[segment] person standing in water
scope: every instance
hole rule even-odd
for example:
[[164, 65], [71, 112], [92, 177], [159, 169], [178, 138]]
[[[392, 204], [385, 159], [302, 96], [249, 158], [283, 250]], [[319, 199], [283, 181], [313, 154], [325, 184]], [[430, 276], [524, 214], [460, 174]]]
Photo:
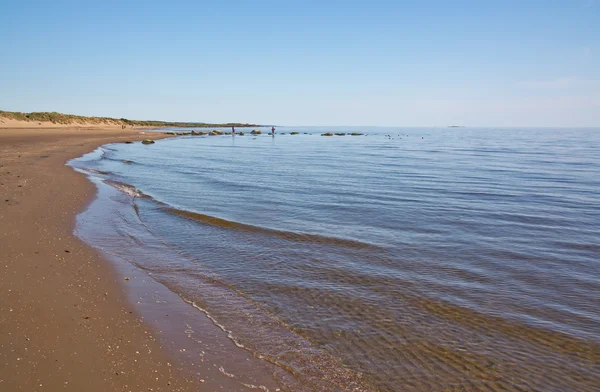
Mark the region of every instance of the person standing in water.
[[275, 127], [272, 127], [271, 132], [273, 137], [275, 134]]
[[235, 136], [236, 132], [234, 127], [232, 125], [232, 135]]

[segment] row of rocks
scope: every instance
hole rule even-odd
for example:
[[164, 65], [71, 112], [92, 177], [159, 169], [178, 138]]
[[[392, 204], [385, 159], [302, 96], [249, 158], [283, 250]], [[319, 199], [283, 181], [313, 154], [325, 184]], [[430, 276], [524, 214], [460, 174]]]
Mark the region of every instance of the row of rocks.
[[[186, 136], [184, 135], [203, 136], [232, 135], [232, 132], [224, 132], [220, 130], [214, 130], [210, 132], [202, 131], [180, 132], [174, 132], [170, 131], [164, 133], [168, 135]], [[365, 134], [355, 132], [353, 133], [335, 133], [327, 132], [320, 135], [323, 136], [343, 136], [347, 135], [356, 136], [361, 136]], [[155, 142], [150, 139], [144, 139], [141, 144], [154, 144]], [[261, 130], [254, 130], [250, 132], [253, 135], [257, 135], [261, 134]], [[300, 132], [290, 132], [290, 135], [298, 135]], [[242, 136], [246, 133], [240, 132], [236, 135]], [[128, 144], [134, 143], [131, 141], [124, 142]], [[281, 133], [281, 135], [285, 135], [287, 133]]]
[[219, 130], [215, 130], [210, 132], [205, 131], [201, 131], [181, 132], [167, 132], [164, 134], [170, 135], [185, 136], [189, 135], [196, 136], [203, 136], [210, 135], [208, 136], [225, 135], [231, 135], [231, 132], [224, 132]]
[[[220, 130], [214, 130], [209, 132], [205, 131], [178, 132], [167, 132], [164, 134], [171, 135], [183, 136], [187, 135], [200, 136], [204, 136], [231, 135], [233, 132], [224, 132]], [[356, 136], [361, 136], [365, 134], [356, 132], [350, 133], [337, 133], [327, 132], [320, 135], [323, 136], [343, 136], [347, 135]], [[263, 133], [259, 130], [253, 130], [249, 133], [253, 135], [259, 135]], [[301, 133], [295, 131], [288, 134], [293, 135], [297, 135]], [[238, 132], [237, 135], [244, 135], [244, 132]], [[280, 133], [280, 135], [285, 135], [288, 133]], [[308, 134], [307, 132], [303, 134]]]
[[343, 136], [347, 135], [356, 136], [361, 136], [365, 134], [355, 132], [353, 133], [335, 133], [327, 132], [329, 133], [324, 133], [320, 135], [323, 136]]

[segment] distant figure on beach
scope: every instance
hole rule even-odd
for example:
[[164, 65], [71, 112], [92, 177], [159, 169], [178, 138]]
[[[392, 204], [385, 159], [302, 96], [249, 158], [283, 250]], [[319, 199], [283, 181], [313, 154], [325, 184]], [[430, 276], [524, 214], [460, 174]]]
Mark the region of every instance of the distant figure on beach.
[[272, 127], [271, 131], [272, 135], [273, 137], [275, 133], [275, 127]]
[[234, 127], [232, 125], [232, 135], [235, 136], [236, 132]]

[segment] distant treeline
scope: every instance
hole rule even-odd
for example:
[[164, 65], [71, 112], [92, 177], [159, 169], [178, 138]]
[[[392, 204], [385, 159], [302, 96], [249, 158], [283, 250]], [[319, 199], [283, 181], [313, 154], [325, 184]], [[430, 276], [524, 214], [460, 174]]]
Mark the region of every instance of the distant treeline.
[[213, 124], [207, 123], [183, 122], [149, 121], [131, 120], [123, 118], [118, 119], [105, 117], [92, 117], [73, 115], [54, 112], [36, 112], [28, 113], [0, 111], [0, 117], [23, 121], [51, 122], [55, 124], [63, 124], [65, 125], [78, 123], [85, 124], [127, 125], [162, 127], [188, 127], [203, 128], [226, 127], [256, 127], [261, 126], [256, 124], [236, 123]]

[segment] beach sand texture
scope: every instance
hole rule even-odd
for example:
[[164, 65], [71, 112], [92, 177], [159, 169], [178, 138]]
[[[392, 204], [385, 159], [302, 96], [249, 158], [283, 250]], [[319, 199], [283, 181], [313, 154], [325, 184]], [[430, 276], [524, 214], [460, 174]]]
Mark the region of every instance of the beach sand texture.
[[163, 390], [178, 391], [192, 390], [192, 379], [183, 376], [162, 352], [158, 343], [128, 303], [114, 271], [95, 251], [72, 235], [74, 216], [95, 196], [95, 188], [84, 176], [65, 166], [65, 162], [107, 142], [149, 137], [117, 128], [99, 130], [57, 129], [5, 129], [0, 131], [0, 391], [66, 390], [79, 391], [159, 391]]

